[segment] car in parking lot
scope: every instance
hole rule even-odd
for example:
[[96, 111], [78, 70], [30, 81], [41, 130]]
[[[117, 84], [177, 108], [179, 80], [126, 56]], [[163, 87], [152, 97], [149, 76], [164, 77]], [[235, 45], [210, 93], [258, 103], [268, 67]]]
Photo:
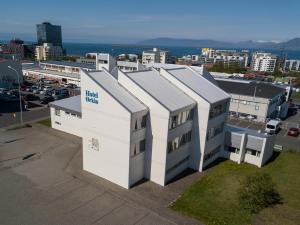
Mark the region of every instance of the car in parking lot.
[[43, 104], [47, 104], [51, 102], [55, 101], [54, 97], [50, 96], [44, 96], [46, 97], [42, 98], [40, 103]]
[[292, 127], [294, 128], [289, 128], [288, 133], [289, 136], [298, 137], [300, 132], [300, 129], [296, 128]]
[[32, 94], [27, 94], [24, 96], [24, 100], [29, 101], [41, 100], [40, 99], [40, 97], [36, 95]]

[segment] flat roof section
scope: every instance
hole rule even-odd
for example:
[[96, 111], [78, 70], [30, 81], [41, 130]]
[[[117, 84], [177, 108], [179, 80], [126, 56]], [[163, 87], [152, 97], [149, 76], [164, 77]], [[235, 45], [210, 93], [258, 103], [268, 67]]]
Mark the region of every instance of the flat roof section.
[[148, 109], [142, 102], [135, 97], [116, 80], [112, 75], [105, 71], [95, 71], [93, 72], [84, 72], [92, 79], [105, 90], [113, 97], [122, 105], [128, 110], [133, 113], [143, 111]]
[[48, 60], [50, 61], [43, 61], [39, 63], [42, 64], [48, 64], [57, 65], [73, 67], [84, 68], [94, 70], [96, 69], [96, 66], [94, 65], [84, 63], [80, 63], [67, 61], [54, 61]]
[[79, 95], [77, 96], [75, 96], [68, 98], [56, 101], [49, 103], [50, 106], [55, 108], [68, 111], [72, 113], [79, 114], [81, 117], [81, 96]]
[[209, 81], [196, 72], [188, 68], [177, 68], [175, 69], [166, 69], [166, 71], [182, 83], [188, 87], [211, 104], [214, 103], [230, 98], [230, 96], [220, 88]]
[[80, 79], [80, 75], [76, 73], [70, 73], [55, 71], [51, 70], [47, 70], [37, 67], [35, 68], [24, 68], [22, 69], [30, 72], [36, 72], [46, 75], [56, 75], [56, 76], [72, 78], [76, 79]]
[[222, 89], [228, 93], [236, 94], [240, 95], [249, 96], [253, 97], [254, 96], [262, 98], [272, 99], [273, 98], [279, 94], [286, 91], [285, 90], [285, 89], [269, 84], [264, 83], [250, 82], [252, 83], [237, 82], [221, 80], [217, 80], [217, 82]]
[[154, 70], [143, 70], [145, 71], [127, 72], [123, 73], [126, 75], [135, 83], [141, 88], [149, 94], [170, 111], [175, 111], [182, 108], [195, 104], [195, 101], [179, 89], [172, 84], [166, 79], [160, 75], [158, 71]]

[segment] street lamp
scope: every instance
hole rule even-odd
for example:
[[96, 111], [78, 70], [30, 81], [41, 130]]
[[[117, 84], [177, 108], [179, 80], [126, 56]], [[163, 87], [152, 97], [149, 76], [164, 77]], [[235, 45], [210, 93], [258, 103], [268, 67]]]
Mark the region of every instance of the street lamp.
[[16, 73], [18, 81], [19, 92], [19, 96], [20, 112], [20, 122], [22, 126], [23, 124], [22, 110], [22, 106], [21, 93], [21, 87], [20, 80], [20, 76], [17, 70], [10, 66], [7, 67], [12, 70]]

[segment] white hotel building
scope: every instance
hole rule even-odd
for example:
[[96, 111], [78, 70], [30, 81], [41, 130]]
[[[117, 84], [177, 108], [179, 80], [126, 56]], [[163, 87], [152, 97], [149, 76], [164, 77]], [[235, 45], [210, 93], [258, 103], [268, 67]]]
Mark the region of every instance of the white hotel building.
[[53, 128], [82, 137], [83, 147], [83, 169], [128, 189], [142, 179], [147, 179], [163, 186], [189, 167], [200, 172], [219, 157], [226, 157], [239, 163], [248, 162], [260, 167], [271, 157], [273, 150], [273, 137], [253, 131], [231, 126], [225, 124], [230, 100], [230, 96], [208, 79], [201, 74], [201, 70], [197, 71], [190, 67], [184, 66], [170, 69], [161, 67], [159, 71], [152, 69], [124, 72], [113, 69], [113, 74], [104, 68], [97, 71], [81, 71], [81, 95], [51, 103], [51, 119]]

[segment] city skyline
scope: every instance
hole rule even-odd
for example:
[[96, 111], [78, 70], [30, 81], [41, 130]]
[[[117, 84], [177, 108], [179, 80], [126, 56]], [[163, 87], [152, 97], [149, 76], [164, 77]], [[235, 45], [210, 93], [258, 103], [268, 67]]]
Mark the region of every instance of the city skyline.
[[[62, 26], [63, 38], [64, 42], [109, 43], [134, 43], [147, 39], [162, 37], [196, 39], [208, 39], [234, 42], [250, 40], [259, 41], [285, 41], [300, 36], [300, 31], [295, 29], [300, 18], [296, 11], [300, 8], [300, 3], [294, 0], [288, 0], [283, 8], [281, 4], [269, 0], [262, 2], [256, 0], [247, 3], [234, 0], [230, 2], [215, 2], [190, 0], [183, 5], [176, 1], [167, 1], [161, 2], [154, 0], [150, 4], [134, 0], [126, 3], [124, 1], [104, 2], [91, 1], [84, 5], [78, 1], [69, 2], [65, 1], [38, 1], [30, 0], [25, 2], [17, 1], [19, 7], [15, 7], [16, 3], [6, 2], [2, 3], [3, 8], [11, 9], [2, 11], [0, 17], [0, 39], [20, 38], [29, 41], [36, 41], [36, 24], [46, 21]], [[24, 18], [24, 12], [28, 12]], [[175, 25], [170, 26], [171, 22]], [[12, 20], [12, 12], [14, 15]]]

